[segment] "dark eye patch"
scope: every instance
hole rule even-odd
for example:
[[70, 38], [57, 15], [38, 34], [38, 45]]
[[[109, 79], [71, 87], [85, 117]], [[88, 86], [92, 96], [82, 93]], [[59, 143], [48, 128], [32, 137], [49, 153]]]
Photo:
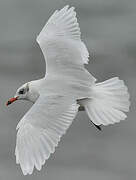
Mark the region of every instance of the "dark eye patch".
[[25, 93], [25, 89], [20, 89], [19, 92], [19, 94], [24, 94]]

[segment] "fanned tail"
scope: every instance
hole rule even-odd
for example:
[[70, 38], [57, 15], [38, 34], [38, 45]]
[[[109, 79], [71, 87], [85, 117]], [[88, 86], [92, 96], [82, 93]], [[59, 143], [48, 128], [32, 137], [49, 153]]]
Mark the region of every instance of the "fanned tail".
[[120, 121], [125, 119], [127, 117], [125, 113], [129, 111], [129, 107], [130, 105], [128, 89], [127, 88], [123, 81], [118, 78], [119, 77], [115, 77], [113, 78], [112, 78], [103, 82], [97, 83], [92, 87], [92, 98], [85, 100], [82, 102], [87, 113], [89, 117], [94, 124], [98, 126], [101, 125], [106, 125], [113, 124]]

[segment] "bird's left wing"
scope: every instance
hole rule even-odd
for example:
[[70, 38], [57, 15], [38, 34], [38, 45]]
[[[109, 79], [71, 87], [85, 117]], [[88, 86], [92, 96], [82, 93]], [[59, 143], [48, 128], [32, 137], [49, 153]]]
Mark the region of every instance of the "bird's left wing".
[[[37, 42], [38, 42], [44, 55], [46, 62], [46, 74], [61, 74], [65, 73], [66, 69], [74, 68], [73, 69], [73, 72], [76, 71], [77, 67], [82, 67], [83, 65], [88, 63], [88, 59], [89, 55], [88, 51], [85, 45], [82, 41], [80, 37], [80, 30], [78, 22], [77, 23], [76, 12], [74, 11], [74, 7], [69, 8], [69, 6], [65, 6], [64, 8], [60, 10], [56, 10], [52, 16], [51, 16], [46, 24], [40, 33], [37, 38]], [[69, 75], [72, 73], [70, 71]]]
[[49, 157], [51, 153], [55, 152], [55, 148], [60, 140], [61, 136], [65, 133], [68, 128], [77, 114], [79, 105], [73, 100], [71, 98], [57, 95], [43, 97], [42, 94], [32, 107], [26, 114], [19, 123], [17, 127], [18, 130], [17, 135], [16, 150], [15, 148], [16, 162], [20, 165], [24, 175], [28, 174], [32, 174], [34, 167], [39, 170], [40, 170], [42, 166]]

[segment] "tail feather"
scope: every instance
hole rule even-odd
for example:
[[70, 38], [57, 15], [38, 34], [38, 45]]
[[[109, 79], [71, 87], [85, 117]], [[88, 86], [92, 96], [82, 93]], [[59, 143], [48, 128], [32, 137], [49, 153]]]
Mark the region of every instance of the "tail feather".
[[113, 78], [112, 78], [103, 82], [97, 83], [92, 87], [92, 98], [88, 99], [83, 101], [83, 105], [89, 117], [94, 124], [98, 126], [101, 125], [106, 125], [113, 124], [120, 121], [125, 119], [127, 117], [125, 113], [129, 111], [130, 102], [129, 99], [129, 95], [128, 90], [123, 81], [118, 78], [119, 77], [115, 77]]

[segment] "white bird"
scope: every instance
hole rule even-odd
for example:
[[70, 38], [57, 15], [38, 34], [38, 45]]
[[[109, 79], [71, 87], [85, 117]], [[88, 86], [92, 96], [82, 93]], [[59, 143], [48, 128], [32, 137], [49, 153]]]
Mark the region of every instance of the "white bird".
[[125, 113], [129, 111], [130, 102], [129, 99], [129, 94], [127, 88], [124, 84], [124, 82], [117, 77], [112, 78], [103, 82], [97, 83], [95, 78], [85, 69], [84, 64], [87, 64], [89, 60], [89, 54], [87, 49], [80, 37], [80, 30], [79, 25], [77, 22], [76, 13], [73, 7], [69, 7], [67, 4], [63, 9], [55, 11], [41, 31], [37, 38], [37, 42], [38, 42], [44, 55], [46, 63], [46, 76], [42, 79], [29, 82], [21, 86], [17, 91], [14, 97], [7, 102], [8, 105], [17, 100], [23, 99], [28, 100], [34, 103], [30, 110], [26, 113], [17, 126], [17, 138], [15, 151], [16, 159], [16, 163], [20, 164], [22, 171], [24, 175], [32, 174], [34, 167], [38, 170], [41, 170], [42, 165], [44, 165], [46, 161], [55, 150], [55, 148], [58, 144], [62, 135], [66, 132], [78, 112], [79, 107], [84, 108], [90, 119], [96, 126], [113, 124], [125, 119], [127, 117]]

